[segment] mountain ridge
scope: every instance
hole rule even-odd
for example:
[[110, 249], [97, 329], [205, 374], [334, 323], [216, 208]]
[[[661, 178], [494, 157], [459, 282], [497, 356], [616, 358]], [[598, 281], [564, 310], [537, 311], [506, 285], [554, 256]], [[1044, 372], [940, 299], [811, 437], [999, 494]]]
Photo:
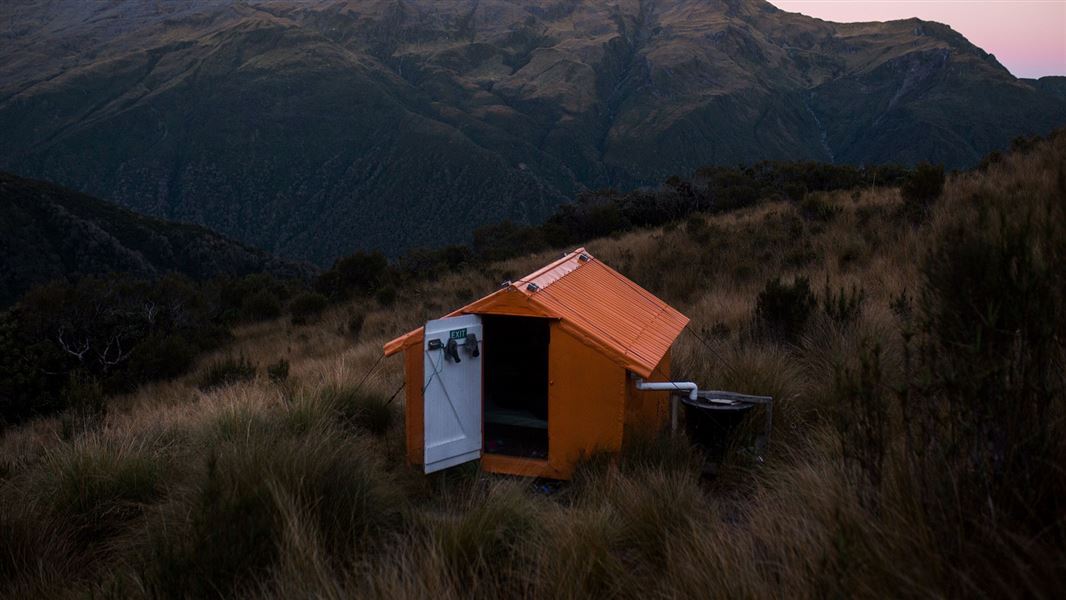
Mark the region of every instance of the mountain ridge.
[[6, 234], [0, 241], [0, 306], [8, 305], [33, 286], [57, 279], [75, 279], [81, 276], [121, 272], [152, 279], [170, 272], [179, 272], [196, 280], [220, 276], [237, 276], [265, 272], [284, 278], [308, 278], [315, 272], [312, 266], [279, 259], [265, 252], [228, 239], [199, 225], [169, 222], [135, 213], [119, 206], [47, 183], [0, 172], [0, 226]]
[[0, 151], [0, 167], [62, 183], [148, 214], [206, 225], [250, 244], [322, 264], [358, 248], [401, 250], [464, 241], [474, 227], [503, 220], [535, 222], [584, 189], [652, 185], [707, 164], [734, 164], [765, 159], [815, 160], [859, 164], [931, 161], [964, 168], [1019, 135], [1043, 134], [1066, 121], [1066, 100], [1046, 85], [1016, 79], [991, 56], [945, 25], [915, 19], [882, 23], [832, 23], [786, 12], [762, 1], [637, 0], [533, 3], [527, 0], [311, 2], [284, 0], [151, 5], [127, 0], [103, 5], [54, 0], [0, 8], [12, 27], [0, 43], [0, 123], [13, 141]]

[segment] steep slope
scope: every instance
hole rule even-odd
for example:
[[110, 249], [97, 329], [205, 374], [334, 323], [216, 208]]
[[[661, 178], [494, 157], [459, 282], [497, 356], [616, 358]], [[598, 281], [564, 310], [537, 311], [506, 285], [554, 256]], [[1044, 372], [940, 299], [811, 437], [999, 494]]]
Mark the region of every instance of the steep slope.
[[813, 159], [854, 163], [930, 160], [963, 167], [1020, 134], [1043, 133], [1066, 121], [1066, 101], [1030, 82], [1017, 80], [990, 56], [944, 25], [913, 20], [885, 23], [835, 24], [781, 11], [761, 0], [454, 0], [335, 0], [169, 3], [48, 1], [0, 6], [0, 19], [11, 24], [0, 40], [0, 126], [8, 140], [0, 149], [0, 166], [60, 182], [153, 215], [202, 223], [249, 243], [322, 263], [359, 247], [390, 250], [462, 240], [475, 225], [504, 220], [535, 221], [582, 188], [644, 186], [709, 163], [732, 164], [763, 159]]
[[1061, 99], [1066, 100], [1066, 76], [1047, 76], [1033, 80], [1027, 80], [1035, 87], [1045, 92]]
[[139, 215], [128, 210], [94, 198], [49, 184], [0, 173], [0, 229], [5, 233], [0, 239], [0, 307], [9, 304], [35, 284], [81, 275], [123, 272], [145, 277], [153, 277], [169, 272], [179, 272], [198, 279], [222, 275], [235, 276], [266, 271], [282, 277], [307, 277], [314, 271], [310, 266], [277, 259], [265, 252], [247, 247], [199, 226], [173, 223]]

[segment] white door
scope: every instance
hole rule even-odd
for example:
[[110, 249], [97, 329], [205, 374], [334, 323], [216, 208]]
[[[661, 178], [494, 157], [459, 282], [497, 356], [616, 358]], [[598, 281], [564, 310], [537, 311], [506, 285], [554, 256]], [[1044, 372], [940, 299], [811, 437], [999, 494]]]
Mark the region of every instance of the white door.
[[430, 321], [425, 324], [424, 349], [424, 472], [429, 473], [478, 459], [482, 448], [482, 361], [481, 353], [482, 325], [478, 315], [464, 315]]

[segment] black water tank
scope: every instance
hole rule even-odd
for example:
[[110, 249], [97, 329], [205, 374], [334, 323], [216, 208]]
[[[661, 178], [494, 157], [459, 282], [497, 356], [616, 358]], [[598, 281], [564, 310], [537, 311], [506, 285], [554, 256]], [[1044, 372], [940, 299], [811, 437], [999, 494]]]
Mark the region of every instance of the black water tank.
[[713, 402], [705, 397], [698, 397], [695, 401], [686, 397], [682, 400], [685, 408], [686, 431], [690, 440], [708, 454], [710, 458], [721, 458], [728, 448], [733, 434], [748, 413], [754, 408], [755, 404], [738, 402], [734, 403], [725, 403]]

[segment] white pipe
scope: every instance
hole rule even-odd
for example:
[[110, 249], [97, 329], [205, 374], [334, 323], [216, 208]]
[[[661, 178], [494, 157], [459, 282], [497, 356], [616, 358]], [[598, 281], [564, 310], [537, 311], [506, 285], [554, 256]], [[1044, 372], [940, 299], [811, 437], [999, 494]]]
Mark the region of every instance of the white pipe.
[[[643, 379], [638, 377], [635, 381], [635, 388], [642, 391], [688, 391], [688, 396], [690, 400], [697, 400], [698, 387], [696, 383], [692, 382], [645, 382]], [[676, 433], [678, 418], [678, 403], [676, 394], [671, 394], [671, 431]]]

